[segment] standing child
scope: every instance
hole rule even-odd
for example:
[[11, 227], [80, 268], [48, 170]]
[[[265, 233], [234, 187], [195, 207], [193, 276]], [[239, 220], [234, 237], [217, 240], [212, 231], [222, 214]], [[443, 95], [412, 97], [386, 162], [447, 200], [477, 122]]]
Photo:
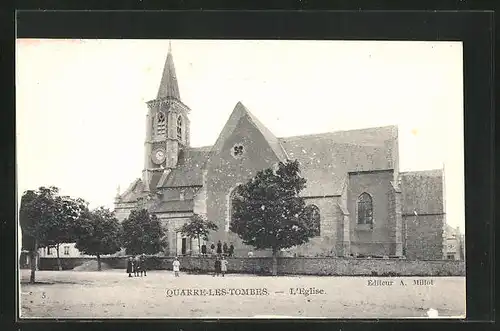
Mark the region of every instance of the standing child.
[[225, 274], [227, 271], [227, 266], [228, 262], [223, 254], [221, 262], [221, 270], [222, 276], [223, 278]]
[[217, 244], [217, 251], [215, 252], [219, 255], [222, 254], [222, 244], [220, 240], [219, 240]]
[[134, 259], [133, 265], [134, 275], [134, 276], [138, 277], [140, 275], [141, 265], [140, 257], [138, 254]]
[[176, 257], [173, 263], [173, 269], [175, 276], [175, 277], [179, 277], [180, 263], [178, 260], [178, 258]]
[[130, 256], [127, 262], [127, 266], [126, 271], [129, 275], [129, 277], [132, 277], [133, 268], [134, 268], [133, 264], [133, 260]]
[[140, 272], [142, 277], [142, 273], [144, 273], [144, 276], [147, 276], [146, 259], [146, 255], [143, 253], [140, 257], [140, 263], [141, 267]]
[[221, 262], [219, 256], [216, 257], [216, 258], [214, 267], [215, 271], [213, 276], [216, 277], [214, 276], [219, 276], [219, 275], [221, 272]]

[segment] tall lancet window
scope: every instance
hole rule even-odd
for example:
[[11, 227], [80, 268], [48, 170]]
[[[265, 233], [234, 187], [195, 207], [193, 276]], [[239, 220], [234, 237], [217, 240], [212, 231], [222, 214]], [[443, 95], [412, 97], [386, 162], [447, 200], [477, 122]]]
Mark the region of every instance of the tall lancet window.
[[315, 236], [319, 236], [320, 235], [321, 221], [320, 211], [318, 207], [316, 205], [312, 204], [306, 206], [304, 211], [307, 216], [313, 221], [314, 231], [315, 232], [313, 232]]
[[182, 140], [182, 116], [179, 116], [177, 119], [177, 138], [178, 140]]
[[357, 205], [357, 223], [360, 224], [373, 224], [373, 203], [372, 198], [367, 192], [361, 194], [358, 198]]
[[163, 112], [159, 112], [157, 115], [156, 131], [157, 135], [165, 135], [166, 133], [167, 122], [166, 119], [165, 115]]
[[237, 186], [232, 189], [227, 197], [228, 198], [227, 205], [228, 210], [227, 211], [227, 215], [225, 225], [225, 231], [229, 233], [230, 225], [231, 221], [232, 221], [235, 209], [235, 204], [237, 203], [238, 199], [238, 188], [240, 185], [239, 183]]

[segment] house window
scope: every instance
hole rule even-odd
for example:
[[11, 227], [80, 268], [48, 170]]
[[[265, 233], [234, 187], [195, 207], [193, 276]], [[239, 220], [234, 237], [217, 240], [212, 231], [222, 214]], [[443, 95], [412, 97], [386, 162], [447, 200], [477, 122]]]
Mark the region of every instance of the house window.
[[157, 135], [165, 135], [166, 133], [166, 129], [167, 123], [165, 114], [163, 112], [159, 112], [157, 115], [157, 123], [156, 127], [157, 131]]
[[304, 211], [308, 219], [312, 219], [312, 221], [314, 228], [314, 235], [319, 237], [320, 233], [320, 211], [319, 209], [316, 205], [312, 204], [307, 206], [306, 206]]
[[452, 254], [448, 254], [447, 257], [448, 260], [454, 260], [455, 258], [456, 257]]
[[179, 116], [177, 119], [177, 138], [178, 140], [182, 140], [182, 116]]
[[64, 246], [64, 255], [69, 255], [69, 248], [71, 247], [67, 246]]
[[357, 206], [358, 215], [357, 216], [357, 223], [360, 224], [373, 224], [373, 204], [371, 196], [367, 193], [363, 193], [358, 197]]
[[182, 200], [184, 200], [184, 190], [180, 191], [179, 199]]
[[47, 249], [47, 255], [51, 255], [52, 254], [51, 249], [50, 247], [45, 248]]

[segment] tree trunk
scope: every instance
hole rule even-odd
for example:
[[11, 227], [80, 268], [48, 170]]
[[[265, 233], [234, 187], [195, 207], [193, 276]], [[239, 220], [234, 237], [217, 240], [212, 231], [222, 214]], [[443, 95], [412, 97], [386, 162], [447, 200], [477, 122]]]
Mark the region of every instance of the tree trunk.
[[59, 272], [60, 271], [62, 271], [62, 267], [59, 254], [59, 244], [56, 244], [57, 261], [57, 263]]
[[277, 255], [278, 251], [276, 247], [273, 247], [272, 252], [273, 261], [272, 268], [272, 274], [273, 276], [277, 276], [278, 268], [278, 264]]
[[35, 277], [37, 266], [37, 259], [38, 245], [38, 241], [36, 240], [35, 239], [34, 250], [30, 252], [30, 264], [31, 270], [30, 279], [30, 283], [33, 284], [35, 283]]
[[99, 254], [95, 255], [97, 256], [97, 259], [98, 271], [101, 271], [101, 261], [100, 256]]
[[202, 255], [201, 248], [200, 236], [198, 234], [198, 249], [199, 247], [198, 255], [200, 256]]

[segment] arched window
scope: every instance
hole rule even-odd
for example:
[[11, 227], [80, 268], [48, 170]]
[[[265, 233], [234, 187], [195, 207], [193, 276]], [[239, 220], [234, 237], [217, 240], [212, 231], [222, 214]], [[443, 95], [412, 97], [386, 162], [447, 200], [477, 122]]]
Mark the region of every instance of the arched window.
[[367, 192], [361, 194], [358, 198], [357, 205], [357, 223], [360, 224], [373, 224], [373, 205], [372, 198]]
[[167, 123], [165, 115], [163, 112], [159, 112], [157, 115], [156, 131], [157, 135], [165, 135], [166, 133], [166, 129]]
[[178, 116], [177, 121], [177, 138], [178, 140], [182, 140], [182, 116]]
[[316, 205], [312, 204], [305, 207], [305, 213], [308, 218], [312, 219], [314, 227], [314, 235], [319, 237], [320, 233], [320, 226], [321, 228], [320, 221], [321, 217], [320, 216], [320, 211], [319, 209]]
[[233, 217], [235, 200], [236, 202], [237, 198], [237, 190], [240, 185], [235, 186], [230, 192], [228, 196], [228, 209], [226, 221], [225, 226], [225, 231], [229, 233], [230, 223]]

